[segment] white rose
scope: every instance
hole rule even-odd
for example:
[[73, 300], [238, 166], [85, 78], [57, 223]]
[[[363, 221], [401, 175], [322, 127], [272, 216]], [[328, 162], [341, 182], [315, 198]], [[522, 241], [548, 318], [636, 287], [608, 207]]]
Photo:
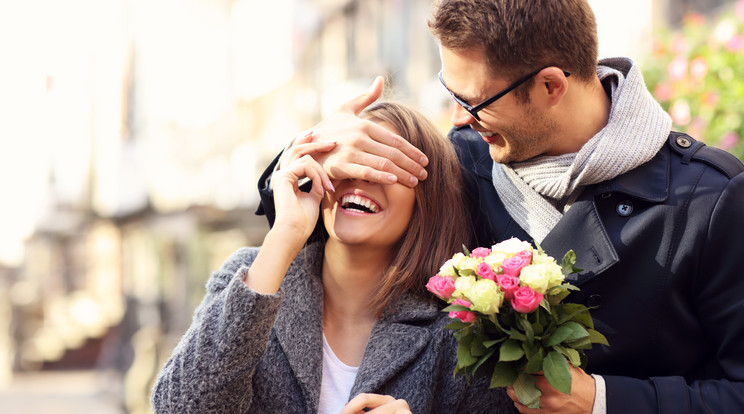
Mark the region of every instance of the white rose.
[[467, 296], [467, 292], [470, 288], [476, 281], [476, 276], [463, 276], [456, 279], [454, 284], [455, 286], [455, 290], [452, 295], [454, 297], [460, 297]]
[[492, 246], [492, 252], [501, 252], [506, 254], [510, 256], [516, 254], [525, 250], [531, 250], [531, 244], [528, 242], [520, 240], [516, 238], [510, 238], [510, 239], [503, 241]]

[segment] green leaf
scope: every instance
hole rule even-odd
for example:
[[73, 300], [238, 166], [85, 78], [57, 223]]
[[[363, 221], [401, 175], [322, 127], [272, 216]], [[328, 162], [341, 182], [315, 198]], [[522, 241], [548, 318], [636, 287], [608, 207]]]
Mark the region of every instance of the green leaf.
[[503, 362], [497, 362], [494, 367], [490, 385], [490, 388], [505, 387], [513, 384], [517, 379], [519, 374], [516, 368], [513, 363]]
[[543, 370], [546, 378], [551, 385], [556, 389], [566, 394], [570, 394], [571, 390], [571, 374], [567, 360], [559, 351], [550, 351], [544, 359], [543, 364]]
[[511, 339], [509, 339], [502, 344], [500, 348], [499, 361], [516, 361], [524, 356], [524, 351], [522, 347], [518, 341]]
[[530, 408], [537, 409], [539, 408], [540, 398], [542, 394], [540, 390], [536, 385], [536, 381], [533, 375], [521, 372], [519, 375], [513, 385], [516, 396], [520, 402]]
[[572, 342], [584, 338], [589, 338], [589, 334], [585, 328], [576, 322], [569, 321], [557, 327], [554, 333], [550, 337], [545, 344], [545, 346], [550, 347], [557, 345], [563, 342]]
[[597, 331], [593, 329], [588, 329], [589, 337], [591, 343], [595, 343], [602, 344], [608, 346], [609, 346], [609, 343], [607, 339], [604, 335]]
[[466, 335], [461, 338], [457, 348], [458, 366], [460, 368], [468, 367], [476, 363], [477, 359], [471, 355], [470, 351], [472, 342], [474, 338], [474, 335]]
[[589, 309], [585, 306], [580, 304], [572, 303], [566, 303], [558, 306], [558, 310], [556, 312], [560, 314], [560, 316], [558, 319], [559, 325], [567, 321], [574, 319], [578, 315], [584, 314], [589, 315]]
[[465, 244], [462, 244], [463, 254], [466, 256], [470, 256], [471, 252], [470, 251], [466, 246]]
[[538, 348], [536, 352], [528, 354], [526, 354], [528, 361], [524, 368], [524, 372], [533, 374], [542, 370], [544, 355], [545, 357], [545, 352], [542, 348]]
[[505, 337], [494, 340], [484, 341], [483, 344], [485, 347], [490, 348], [497, 344], [502, 342], [506, 340], [507, 338]]
[[485, 354], [488, 350], [483, 344], [483, 336], [479, 335], [474, 338], [471, 344], [471, 355], [475, 357], [479, 357]]
[[454, 305], [454, 304], [446, 307], [442, 309], [442, 312], [461, 311], [471, 311], [471, 309], [467, 307], [460, 305]]
[[583, 270], [575, 267], [576, 259], [576, 255], [573, 250], [569, 250], [564, 256], [562, 260], [562, 271], [564, 275], [568, 275], [573, 273], [577, 273]]
[[465, 328], [471, 325], [458, 320], [453, 320], [453, 321], [449, 323], [446, 327], [446, 329], [455, 330], [457, 330]]
[[580, 355], [578, 351], [574, 349], [565, 347], [558, 345], [552, 347], [558, 351], [567, 358], [574, 367], [579, 367], [581, 364], [581, 360]]
[[534, 332], [531, 324], [526, 318], [519, 316], [521, 317], [517, 317], [517, 321], [519, 326], [525, 334], [526, 338], [527, 341], [531, 343], [534, 342]]
[[480, 357], [478, 361], [472, 368], [472, 372], [475, 373], [488, 359], [492, 357], [492, 356], [496, 351], [496, 349], [491, 349], [484, 355]]
[[566, 346], [567, 346], [574, 349], [580, 349], [582, 350], [587, 349], [591, 349], [592, 345], [590, 340], [588, 336], [586, 337], [575, 340], [567, 341], [564, 342]]

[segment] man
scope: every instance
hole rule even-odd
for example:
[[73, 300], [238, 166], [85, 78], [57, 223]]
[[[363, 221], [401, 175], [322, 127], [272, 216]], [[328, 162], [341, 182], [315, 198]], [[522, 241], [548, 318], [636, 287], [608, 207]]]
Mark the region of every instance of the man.
[[[646, 90], [639, 68], [630, 59], [616, 58], [598, 62], [595, 17], [585, 0], [442, 0], [428, 25], [440, 44], [442, 67], [440, 78], [457, 103], [453, 112], [451, 137], [468, 178], [467, 186], [478, 245], [485, 246], [510, 237], [537, 241], [550, 254], [559, 258], [569, 249], [576, 251], [581, 272], [573, 282], [582, 289], [568, 300], [589, 305], [598, 330], [607, 336], [611, 347], [596, 347], [588, 352], [588, 374], [574, 368], [571, 395], [561, 394], [540, 377], [537, 382], [543, 392], [540, 411], [522, 406], [509, 391], [520, 413], [744, 413], [744, 257], [740, 252], [744, 242], [744, 165], [732, 156], [670, 129], [672, 122]], [[340, 111], [311, 130], [315, 139], [339, 141], [338, 150], [318, 158], [333, 178], [361, 178], [380, 182], [397, 179], [412, 185], [424, 177], [425, 159], [392, 136], [384, 136], [353, 116], [379, 96], [382, 86], [378, 80], [367, 93], [346, 104]], [[270, 199], [264, 199], [263, 208], [270, 208]]]

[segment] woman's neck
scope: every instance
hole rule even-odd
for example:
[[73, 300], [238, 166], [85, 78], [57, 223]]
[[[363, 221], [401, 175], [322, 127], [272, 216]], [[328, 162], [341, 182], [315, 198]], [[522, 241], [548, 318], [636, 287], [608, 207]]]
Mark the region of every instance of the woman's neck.
[[344, 245], [330, 239], [326, 244], [322, 271], [323, 289], [323, 325], [327, 341], [339, 359], [349, 365], [356, 366], [360, 364], [372, 327], [376, 319], [375, 309], [370, 304], [382, 275], [390, 261], [391, 254], [388, 249], [384, 250]]

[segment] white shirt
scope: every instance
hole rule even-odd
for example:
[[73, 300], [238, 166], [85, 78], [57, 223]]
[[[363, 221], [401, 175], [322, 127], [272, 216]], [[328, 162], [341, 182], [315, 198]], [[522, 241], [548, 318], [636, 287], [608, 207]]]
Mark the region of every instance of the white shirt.
[[323, 336], [323, 361], [321, 387], [319, 403], [318, 414], [338, 414], [349, 400], [351, 389], [354, 383], [359, 367], [348, 366], [338, 359], [328, 343], [324, 334]]

